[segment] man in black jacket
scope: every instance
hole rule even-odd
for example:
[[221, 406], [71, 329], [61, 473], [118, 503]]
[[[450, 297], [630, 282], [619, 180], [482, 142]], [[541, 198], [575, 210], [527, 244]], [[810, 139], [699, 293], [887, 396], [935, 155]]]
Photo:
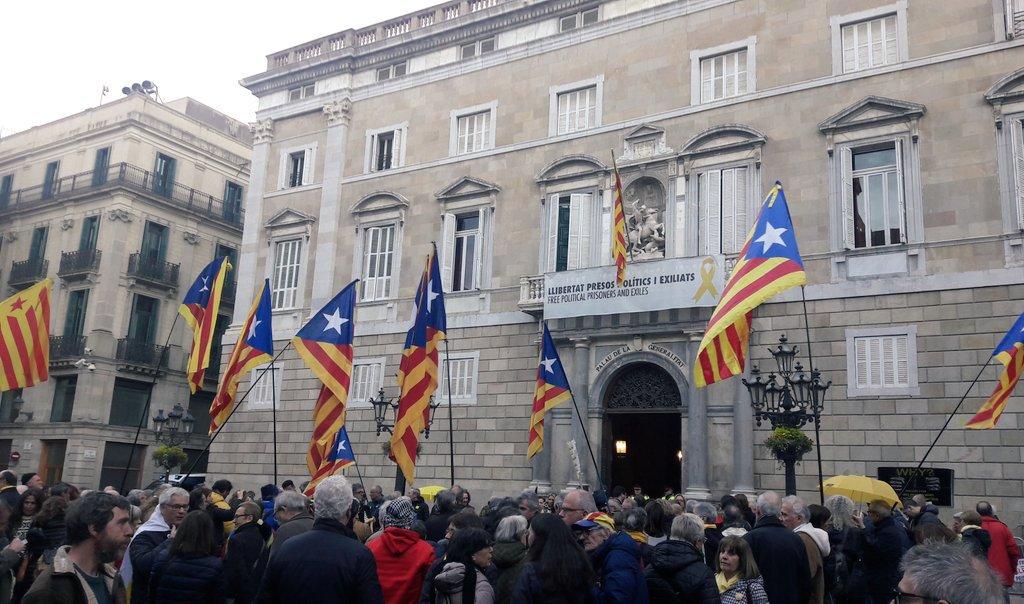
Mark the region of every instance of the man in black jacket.
[[[867, 515], [872, 523], [864, 529], [862, 539], [862, 557], [864, 568], [866, 593], [876, 602], [882, 602], [890, 598], [901, 578], [899, 565], [902, 558], [912, 545], [906, 532], [896, 523], [889, 506], [885, 501], [877, 500], [869, 503]], [[854, 522], [859, 524], [861, 528], [866, 527], [863, 519], [854, 515]]]
[[743, 536], [751, 548], [758, 567], [764, 580], [764, 586], [771, 604], [807, 604], [811, 591], [811, 580], [806, 550], [800, 538], [784, 526], [780, 521], [781, 501], [777, 493], [769, 491], [758, 496], [756, 504], [757, 520], [753, 529]]
[[235, 509], [234, 521], [236, 528], [229, 538], [223, 567], [227, 598], [233, 598], [236, 604], [248, 604], [255, 600], [269, 554], [267, 542], [271, 534], [270, 528], [262, 522], [263, 510], [261, 505], [252, 501], [245, 501]]
[[155, 560], [160, 552], [170, 546], [173, 529], [182, 522], [187, 512], [189, 501], [189, 493], [180, 487], [171, 487], [162, 492], [158, 501], [158, 506], [148, 521], [138, 528], [130, 544], [126, 558], [121, 567], [120, 573], [131, 595], [131, 602], [144, 602], [148, 593], [148, 584]]
[[713, 572], [706, 564], [702, 547], [705, 541], [704, 520], [695, 514], [681, 514], [672, 521], [669, 539], [652, 548], [651, 562], [645, 571], [645, 575], [651, 604], [675, 602], [699, 602], [703, 604], [713, 604], [721, 601]]
[[353, 499], [352, 490], [346, 478], [339, 475], [326, 478], [317, 486], [314, 496], [314, 524], [312, 530], [289, 539], [273, 556], [264, 575], [259, 597], [260, 603], [325, 602], [353, 602], [369, 604], [383, 603], [383, 595], [378, 579], [376, 563], [372, 553], [356, 539], [354, 534], [346, 525]]

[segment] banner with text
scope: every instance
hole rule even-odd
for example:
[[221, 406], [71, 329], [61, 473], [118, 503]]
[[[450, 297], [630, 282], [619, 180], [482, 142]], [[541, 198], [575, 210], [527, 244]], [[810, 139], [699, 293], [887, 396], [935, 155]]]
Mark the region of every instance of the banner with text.
[[621, 287], [615, 287], [615, 266], [606, 266], [545, 274], [544, 319], [554, 319], [593, 315], [605, 315], [693, 307], [713, 307], [717, 304], [724, 286], [724, 259], [721, 255], [691, 258], [673, 258], [630, 263], [627, 270], [627, 279]]

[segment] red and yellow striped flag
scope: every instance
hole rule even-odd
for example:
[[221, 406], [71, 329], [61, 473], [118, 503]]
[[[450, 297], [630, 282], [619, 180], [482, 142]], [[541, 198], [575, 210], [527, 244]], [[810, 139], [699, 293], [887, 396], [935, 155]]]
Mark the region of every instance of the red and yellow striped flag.
[[48, 278], [14, 295], [0, 303], [0, 387], [0, 391], [31, 387], [48, 379], [49, 353], [50, 294], [52, 287], [52, 280]]
[[806, 282], [806, 276], [782, 185], [777, 182], [763, 202], [756, 221], [747, 238], [718, 304], [713, 312], [700, 345], [694, 365], [695, 384], [701, 387], [742, 373], [748, 344], [753, 309], [781, 291]]
[[973, 417], [966, 423], [965, 427], [971, 429], [989, 429], [995, 427], [1024, 369], [1024, 314], [1022, 314], [1003, 338], [993, 352], [993, 357], [1004, 365], [1004, 370], [1000, 376], [999, 383], [991, 396]]
[[179, 313], [193, 330], [193, 345], [188, 358], [187, 375], [191, 393], [194, 394], [203, 386], [205, 370], [209, 365], [209, 357], [214, 344], [214, 335], [226, 273], [231, 267], [226, 256], [214, 260], [205, 267], [187, 292], [179, 309]]
[[616, 286], [622, 286], [626, 277], [627, 251], [626, 226], [621, 182], [615, 159], [613, 154], [614, 187], [612, 215], [613, 213], [612, 248], [612, 258], [616, 267]]
[[530, 459], [542, 450], [544, 437], [544, 418], [548, 411], [570, 399], [572, 395], [569, 383], [546, 323], [544, 323], [541, 347], [540, 361], [538, 366], [535, 392], [530, 422], [530, 428], [527, 455]]

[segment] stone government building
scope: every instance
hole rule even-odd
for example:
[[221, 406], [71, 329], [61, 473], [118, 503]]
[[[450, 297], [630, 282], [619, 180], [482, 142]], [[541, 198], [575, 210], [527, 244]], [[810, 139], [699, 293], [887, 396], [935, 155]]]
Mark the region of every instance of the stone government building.
[[[276, 346], [282, 347], [309, 315], [352, 278], [361, 278], [349, 431], [365, 482], [391, 485], [396, 467], [385, 459], [368, 400], [380, 388], [397, 397], [394, 380], [424, 255], [437, 240], [444, 266], [449, 322], [457, 478], [477, 499], [530, 486], [560, 489], [577, 480], [566, 442], [576, 438], [586, 483], [597, 482], [570, 404], [550, 413], [544, 454], [529, 463], [525, 455], [540, 319], [546, 315], [585, 417], [606, 482], [672, 488], [699, 498], [782, 486], [783, 474], [761, 443], [768, 432], [754, 427], [748, 395], [736, 378], [700, 391], [692, 387], [690, 365], [713, 303], [685, 298], [640, 312], [614, 299], [602, 306], [553, 304], [544, 284], [576, 282], [588, 275], [610, 275], [611, 148], [618, 158], [630, 223], [634, 274], [696, 273], [708, 257], [719, 279], [734, 259], [763, 195], [777, 178], [784, 181], [810, 282], [807, 288], [815, 363], [831, 381], [820, 435], [825, 473], [876, 473], [879, 466], [913, 466], [1003, 332], [1024, 308], [1024, 143], [1024, 79], [1020, 3], [984, 0], [942, 4], [878, 0], [800, 3], [740, 0], [476, 0], [439, 4], [362, 30], [347, 30], [267, 56], [267, 71], [241, 81], [260, 100], [233, 323], [240, 323], [259, 279], [272, 279]], [[958, 418], [932, 454], [930, 466], [954, 469], [957, 508], [990, 498], [1011, 525], [1024, 517], [1019, 398], [1013, 399], [997, 430], [967, 433]], [[254, 487], [271, 475], [270, 399], [264, 380], [212, 447], [210, 472]], [[301, 479], [318, 382], [291, 350], [277, 363], [282, 476]], [[774, 365], [765, 349], [786, 332], [806, 356], [799, 292], [790, 292], [756, 311], [751, 357], [764, 367]], [[418, 484], [448, 483], [447, 412], [443, 407], [419, 461]], [[811, 454], [798, 470], [798, 489], [813, 497], [817, 466]], [[991, 391], [997, 372], [991, 367], [965, 407], [971, 413]]]

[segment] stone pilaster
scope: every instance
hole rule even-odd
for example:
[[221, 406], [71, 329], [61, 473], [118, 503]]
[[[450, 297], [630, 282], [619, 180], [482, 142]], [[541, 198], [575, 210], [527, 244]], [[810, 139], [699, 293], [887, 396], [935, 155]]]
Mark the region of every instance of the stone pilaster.
[[334, 281], [342, 200], [341, 184], [345, 160], [345, 147], [351, 116], [351, 101], [346, 98], [326, 105], [322, 108], [327, 124], [327, 129], [322, 192], [317, 228], [317, 243], [315, 254], [316, 262], [314, 266], [310, 310], [317, 310], [337, 292]]
[[[705, 391], [696, 387], [695, 383], [691, 379], [689, 387], [688, 416], [687, 420], [686, 467], [687, 482], [684, 495], [687, 499], [710, 500], [710, 492], [708, 488], [708, 455], [707, 436], [708, 430], [707, 421], [706, 395]], [[699, 339], [693, 339], [687, 345], [689, 366], [694, 367], [699, 343]]]
[[256, 265], [259, 248], [259, 238], [261, 231], [262, 211], [270, 146], [273, 139], [273, 122], [270, 118], [250, 124], [254, 144], [250, 174], [250, 181], [245, 202], [245, 215], [241, 247], [235, 275], [237, 286], [232, 324], [241, 324], [244, 320], [255, 293], [257, 269]]
[[753, 440], [754, 435], [753, 424], [753, 414], [747, 391], [740, 378], [732, 379], [734, 388], [733, 419], [733, 452], [734, 456], [733, 467], [733, 493], [743, 493], [749, 496], [754, 495]]
[[[577, 407], [573, 407], [573, 419], [572, 434], [576, 443], [584, 484], [596, 484], [596, 472], [588, 449], [586, 437], [589, 433], [589, 382], [590, 342], [589, 338], [575, 338], [571, 340], [573, 344], [573, 377], [571, 381]], [[570, 481], [577, 481], [574, 475]], [[587, 434], [584, 433], [586, 423]]]

